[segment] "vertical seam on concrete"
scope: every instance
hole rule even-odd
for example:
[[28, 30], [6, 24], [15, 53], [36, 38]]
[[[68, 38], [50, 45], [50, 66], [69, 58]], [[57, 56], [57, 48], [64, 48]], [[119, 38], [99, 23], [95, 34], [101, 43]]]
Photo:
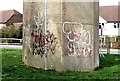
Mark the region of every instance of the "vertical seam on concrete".
[[[97, 50], [96, 45], [98, 44], [99, 45], [99, 42], [94, 42], [94, 57], [95, 57], [94, 62], [95, 63], [94, 66], [95, 68], [99, 66], [99, 60], [98, 59], [99, 59], [99, 51], [98, 54], [96, 54], [96, 50]], [[98, 31], [98, 24], [96, 28], [96, 23], [95, 22], [96, 22], [96, 16], [94, 17], [94, 28], [93, 28], [94, 35], [93, 36], [94, 36], [94, 41], [97, 40], [99, 41], [99, 39], [95, 39], [97, 36], [96, 36], [96, 31], [98, 31], [98, 33], [100, 32]], [[99, 6], [96, 6], [96, 5], [99, 5], [99, 2], [94, 2], [94, 6], [96, 6], [96, 7], [94, 7], [94, 15], [96, 15], [96, 9], [99, 9]], [[97, 14], [99, 16], [99, 10], [98, 10]], [[99, 34], [98, 34], [98, 37], [99, 37]], [[98, 47], [98, 49], [100, 48]], [[97, 7], [97, 8], [96, 7]], [[98, 59], [97, 59], [98, 58]]]
[[[62, 0], [60, 0], [60, 6], [61, 10], [59, 11], [61, 11], [60, 16], [61, 14], [61, 21], [59, 22], [62, 22], [61, 25], [62, 26], [63, 22], [63, 15], [62, 17], [63, 10], [62, 12], [63, 8], [62, 2], [63, 4]], [[62, 59], [63, 52], [62, 54], [63, 50], [61, 48], [61, 70], [63, 70], [63, 57]], [[62, 38], [62, 32], [61, 30], [61, 34], [60, 37], [61, 35], [60, 42], [62, 43], [61, 47], [63, 45]], [[62, 28], [62, 27], [61, 27], [61, 28]]]

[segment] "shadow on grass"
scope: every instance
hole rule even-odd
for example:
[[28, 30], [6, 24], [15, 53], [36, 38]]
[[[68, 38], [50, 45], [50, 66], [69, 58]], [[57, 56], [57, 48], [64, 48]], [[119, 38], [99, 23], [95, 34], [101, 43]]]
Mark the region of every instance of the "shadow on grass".
[[[118, 63], [120, 60], [120, 55], [106, 55], [108, 54], [103, 55], [106, 57], [100, 57], [100, 67], [96, 70], [92, 72], [66, 72], [60, 73], [53, 70], [43, 71], [45, 70], [35, 68], [33, 67], [29, 67], [25, 65], [24, 64], [22, 61], [22, 50], [15, 50], [9, 49], [6, 49], [2, 50], [2, 76], [3, 80], [1, 81], [49, 81], [48, 79], [52, 79], [51, 81], [54, 81], [53, 78], [54, 79], [58, 79], [56, 80], [55, 81], [64, 81], [68, 80], [69, 81], [85, 81], [82, 79], [86, 79], [92, 81], [90, 80], [95, 81], [92, 79], [117, 79], [118, 77]], [[76, 80], [77, 79], [79, 80]]]
[[98, 68], [94, 69], [96, 70], [99, 70], [105, 67], [111, 67], [119, 64], [120, 62], [120, 55], [114, 54], [104, 54], [104, 58], [102, 55], [99, 60], [100, 62], [99, 66], [100, 65]]

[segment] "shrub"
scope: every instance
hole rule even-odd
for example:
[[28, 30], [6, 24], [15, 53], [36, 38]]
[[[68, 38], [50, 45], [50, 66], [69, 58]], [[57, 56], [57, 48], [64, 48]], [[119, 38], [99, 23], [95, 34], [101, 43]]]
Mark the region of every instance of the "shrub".
[[0, 31], [2, 32], [0, 32], [2, 36], [2, 38], [17, 38], [21, 39], [22, 37], [22, 26], [21, 26], [17, 29], [13, 26], [15, 25], [9, 25], [11, 26], [3, 27], [2, 28]]
[[22, 28], [24, 27], [20, 26], [16, 31], [15, 36], [16, 34], [16, 38], [22, 39], [22, 30], [23, 32]]
[[12, 25], [6, 27], [2, 27], [1, 32], [3, 38], [12, 38], [15, 34], [15, 27]]

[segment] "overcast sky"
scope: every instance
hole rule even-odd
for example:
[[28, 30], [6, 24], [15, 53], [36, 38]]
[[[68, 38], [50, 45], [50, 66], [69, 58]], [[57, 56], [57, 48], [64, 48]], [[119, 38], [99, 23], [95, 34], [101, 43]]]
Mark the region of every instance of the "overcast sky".
[[[23, 0], [0, 0], [0, 11], [3, 10], [15, 9], [20, 12], [23, 13]], [[100, 6], [116, 5], [118, 5], [118, 3], [120, 0], [99, 0], [100, 4], [99, 2]]]
[[3, 10], [15, 9], [20, 12], [22, 13], [23, 11], [23, 0], [0, 0], [0, 11]]
[[118, 5], [118, 3], [120, 0], [99, 0], [100, 3], [99, 4], [100, 6], [104, 6], [113, 5]]

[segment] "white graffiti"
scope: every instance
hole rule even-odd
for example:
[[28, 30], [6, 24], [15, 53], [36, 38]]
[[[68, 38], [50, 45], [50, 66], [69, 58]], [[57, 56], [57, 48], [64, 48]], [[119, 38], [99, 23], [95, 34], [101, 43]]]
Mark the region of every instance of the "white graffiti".
[[[92, 48], [90, 44], [91, 44], [90, 33], [90, 32], [83, 29], [83, 25], [79, 23], [73, 22], [65, 22], [63, 25], [63, 31], [66, 35], [67, 40], [68, 38], [67, 49], [67, 53], [64, 53], [69, 56], [73, 56], [77, 55], [78, 56], [83, 55], [84, 57], [88, 57], [87, 56], [92, 54]], [[81, 31], [77, 32], [73, 30], [72, 30], [68, 32], [65, 31], [65, 24], [75, 24], [79, 25], [80, 30]]]
[[36, 14], [38, 15], [34, 16], [34, 20], [35, 26], [32, 31], [32, 36], [33, 40], [32, 38], [33, 42], [33, 54], [36, 55], [40, 55], [42, 58], [43, 55], [48, 53], [50, 51], [53, 55], [55, 53], [55, 49], [57, 44], [57, 40], [56, 42], [57, 37], [52, 33], [48, 30], [46, 30], [46, 34], [44, 29], [45, 28], [43, 28], [45, 23], [44, 22], [45, 19], [42, 19], [42, 17], [40, 17], [40, 14]]
[[32, 33], [33, 39], [32, 38], [33, 42], [33, 55], [40, 55], [42, 57], [44, 53], [44, 46], [43, 48], [44, 43], [44, 39], [45, 37], [44, 36], [46, 35], [44, 35], [42, 27], [43, 27], [44, 21], [44, 17], [42, 13], [37, 13], [34, 17], [35, 26], [32, 31], [33, 35]]
[[36, 14], [38, 15], [34, 16], [34, 20], [38, 29], [40, 27], [42, 26], [44, 21], [44, 17], [42, 13], [38, 13]]
[[24, 28], [25, 38], [25, 42], [26, 48], [29, 48], [30, 52], [32, 50], [30, 45], [31, 41], [30, 30], [30, 25], [29, 25], [25, 27]]

